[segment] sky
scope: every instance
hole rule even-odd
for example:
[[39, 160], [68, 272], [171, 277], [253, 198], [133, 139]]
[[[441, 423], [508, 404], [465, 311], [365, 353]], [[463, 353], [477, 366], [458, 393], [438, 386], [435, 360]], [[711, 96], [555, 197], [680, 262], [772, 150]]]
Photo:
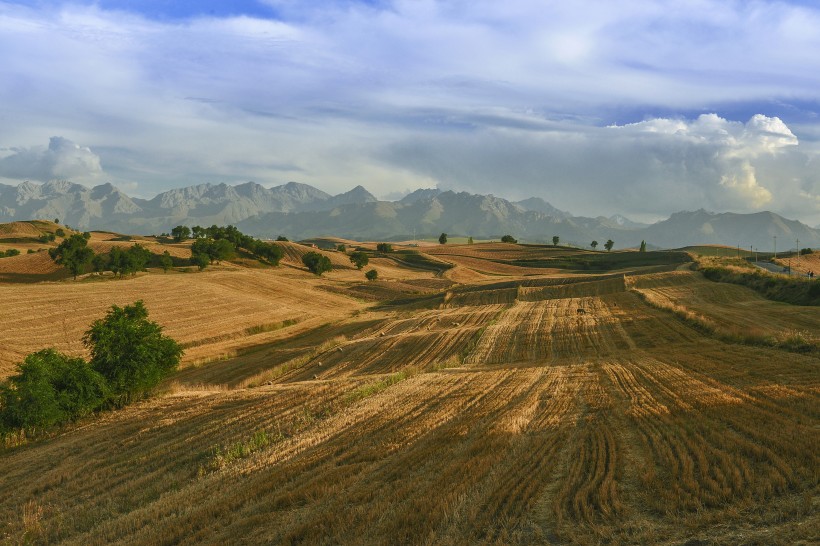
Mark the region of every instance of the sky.
[[269, 187], [296, 180], [336, 194], [361, 184], [380, 198], [395, 199], [421, 186], [491, 194], [514, 200], [537, 196], [571, 213], [592, 216], [619, 213], [638, 220], [658, 220], [680, 210], [750, 212], [769, 210], [818, 226], [820, 220], [820, 1], [752, 0], [528, 0], [288, 0], [0, 1], [0, 184], [67, 179], [89, 186], [110, 182], [132, 196], [149, 197], [171, 188], [209, 182], [235, 184], [251, 180]]

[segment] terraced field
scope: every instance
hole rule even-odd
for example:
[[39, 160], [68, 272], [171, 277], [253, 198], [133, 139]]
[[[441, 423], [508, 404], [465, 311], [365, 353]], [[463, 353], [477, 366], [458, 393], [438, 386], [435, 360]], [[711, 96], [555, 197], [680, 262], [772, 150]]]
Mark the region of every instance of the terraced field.
[[[691, 271], [631, 275], [510, 275], [456, 285], [432, 272], [391, 266], [394, 277], [363, 298], [353, 296], [361, 285], [347, 269], [319, 280], [296, 267], [252, 271], [228, 265], [201, 274], [145, 275], [124, 281], [0, 286], [0, 332], [7, 332], [0, 354], [8, 364], [43, 344], [76, 350], [62, 341], [60, 299], [84, 318], [66, 321], [71, 339], [110, 302], [125, 303], [140, 295], [154, 318], [187, 346], [186, 365], [165, 385], [163, 394], [122, 410], [89, 418], [56, 434], [0, 451], [0, 534], [5, 541], [78, 544], [139, 543], [232, 543], [381, 544], [684, 543], [692, 539], [716, 543], [810, 544], [820, 535], [820, 360], [818, 356], [724, 342], [703, 333], [670, 312], [648, 305], [643, 291], [741, 328], [770, 317], [772, 328], [820, 329], [820, 309], [767, 302], [743, 287], [712, 283]], [[27, 305], [22, 322], [7, 317]], [[206, 362], [208, 354], [234, 355]]]

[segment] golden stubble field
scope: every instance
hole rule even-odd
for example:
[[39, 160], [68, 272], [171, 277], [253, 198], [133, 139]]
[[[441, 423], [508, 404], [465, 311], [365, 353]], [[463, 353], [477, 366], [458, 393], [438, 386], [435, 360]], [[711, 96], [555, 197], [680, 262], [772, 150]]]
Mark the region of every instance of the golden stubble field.
[[[742, 287], [711, 283], [693, 271], [623, 275], [475, 275], [475, 281], [458, 283], [385, 261], [386, 280], [364, 287], [358, 271], [345, 269], [318, 280], [299, 268], [295, 254], [278, 269], [251, 269], [227, 265], [203, 273], [147, 274], [120, 281], [0, 285], [0, 331], [18, 328], [0, 353], [6, 369], [25, 352], [51, 344], [72, 351], [71, 339], [110, 304], [143, 298], [153, 318], [189, 347], [184, 366], [157, 397], [119, 411], [89, 418], [54, 435], [0, 452], [0, 536], [8, 543], [108, 544], [225, 543], [385, 544], [682, 543], [692, 539], [725, 544], [811, 544], [820, 536], [818, 521], [820, 470], [820, 380], [818, 355], [728, 343], [706, 336], [669, 312], [647, 305], [643, 291], [740, 329], [765, 322], [770, 329], [819, 327], [820, 310], [770, 303]], [[480, 248], [464, 249], [470, 260], [482, 260]], [[513, 246], [487, 250], [515, 256]], [[470, 261], [458, 265], [466, 279]]]

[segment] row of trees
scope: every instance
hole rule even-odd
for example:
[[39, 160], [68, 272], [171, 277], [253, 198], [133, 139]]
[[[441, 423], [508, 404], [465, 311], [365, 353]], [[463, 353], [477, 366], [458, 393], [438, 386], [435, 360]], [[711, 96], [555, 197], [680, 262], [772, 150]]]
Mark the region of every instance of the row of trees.
[[237, 249], [242, 249], [248, 252], [256, 258], [277, 265], [284, 255], [284, 251], [280, 246], [259, 240], [242, 233], [233, 224], [225, 227], [214, 225], [208, 228], [197, 226], [190, 228], [181, 225], [173, 228], [171, 232], [175, 240], [180, 241], [193, 237], [195, 240], [191, 247], [192, 253], [192, 263], [202, 270], [210, 264], [233, 258]]
[[[56, 247], [49, 250], [49, 255], [56, 263], [65, 267], [70, 271], [75, 279], [91, 265], [96, 273], [111, 271], [116, 276], [122, 277], [129, 274], [134, 275], [138, 271], [145, 270], [153, 255], [148, 249], [138, 243], [127, 249], [115, 246], [106, 254], [97, 254], [87, 245], [90, 234], [86, 232], [82, 234], [73, 234], [65, 239]], [[160, 264], [166, 272], [173, 264], [170, 254], [166, 251], [160, 259]]]
[[123, 307], [112, 306], [104, 318], [94, 321], [82, 339], [91, 356], [90, 361], [61, 354], [53, 349], [45, 349], [28, 355], [18, 367], [17, 373], [0, 385], [0, 431], [19, 429], [42, 429], [72, 421], [94, 411], [107, 407], [119, 407], [147, 395], [166, 377], [176, 369], [183, 352], [178, 343], [162, 333], [162, 327], [148, 319], [148, 312], [141, 300]]

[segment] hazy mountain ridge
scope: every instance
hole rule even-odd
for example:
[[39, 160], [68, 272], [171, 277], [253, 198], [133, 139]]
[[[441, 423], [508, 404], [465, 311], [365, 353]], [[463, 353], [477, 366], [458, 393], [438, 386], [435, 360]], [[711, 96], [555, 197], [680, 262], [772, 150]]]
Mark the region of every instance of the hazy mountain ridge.
[[643, 240], [655, 247], [678, 247], [693, 244], [722, 244], [771, 250], [776, 235], [779, 249], [793, 248], [799, 238], [801, 247], [820, 247], [820, 231], [770, 212], [749, 214], [715, 213], [703, 210], [674, 213], [669, 219], [650, 225], [634, 222], [618, 214], [593, 218], [574, 216], [537, 197], [514, 202], [494, 196], [421, 188], [394, 202], [378, 200], [361, 185], [335, 196], [308, 185], [292, 182], [268, 189], [251, 181], [233, 186], [225, 184], [203, 184], [169, 190], [149, 199], [131, 198], [109, 183], [90, 188], [66, 181], [53, 181], [41, 185], [25, 182], [17, 186], [0, 185], [0, 222], [33, 219], [59, 219], [65, 224], [84, 229], [101, 229], [144, 234], [166, 232], [176, 225], [236, 225], [246, 232], [263, 238], [284, 235], [294, 239], [328, 235], [359, 239], [393, 240], [437, 236], [440, 232], [483, 239], [509, 234], [527, 242], [549, 242], [556, 234], [563, 242], [586, 246], [594, 239], [602, 246], [607, 239], [614, 239], [617, 248], [636, 246]]

